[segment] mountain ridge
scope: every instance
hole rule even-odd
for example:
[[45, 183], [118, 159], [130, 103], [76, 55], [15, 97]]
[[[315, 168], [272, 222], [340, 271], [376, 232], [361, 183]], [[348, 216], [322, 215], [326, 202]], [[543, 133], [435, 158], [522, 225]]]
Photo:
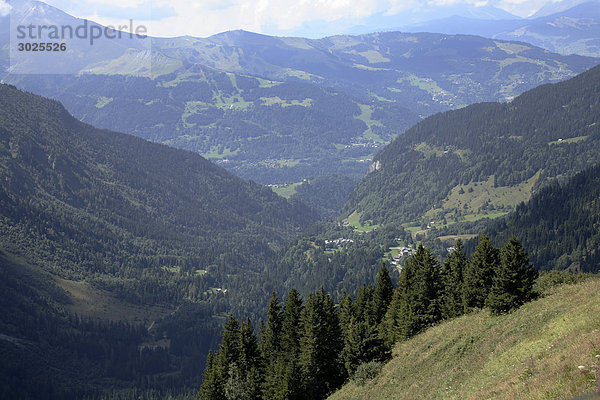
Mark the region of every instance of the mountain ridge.
[[429, 31], [450, 34], [473, 34], [498, 39], [523, 41], [562, 54], [577, 54], [596, 57], [600, 56], [600, 44], [598, 40], [598, 32], [600, 28], [600, 1], [588, 1], [576, 5], [571, 8], [545, 16], [541, 16], [527, 19], [503, 20], [489, 20], [475, 19], [462, 16], [454, 16], [439, 20], [426, 22], [421, 24], [403, 28], [407, 31], [412, 32]]
[[573, 174], [600, 161], [591, 150], [598, 145], [599, 134], [598, 115], [593, 112], [599, 105], [598, 86], [599, 66], [565, 82], [542, 86], [524, 93], [509, 103], [482, 103], [430, 117], [416, 125], [389, 145], [375, 157], [373, 171], [362, 180], [344, 208], [345, 216], [355, 211], [362, 213], [363, 220], [372, 220], [376, 223], [410, 223], [425, 227], [431, 221], [458, 221], [473, 214], [484, 215], [510, 210], [521, 201], [527, 200], [532, 191], [555, 177]]
[[[110, 40], [106, 38], [99, 39], [91, 46], [85, 42], [69, 42], [69, 54], [49, 54], [53, 58], [37, 64], [34, 58], [22, 53], [22, 63], [17, 58], [1, 78], [26, 90], [60, 100], [73, 115], [98, 127], [121, 131], [202, 154], [244, 178], [267, 184], [294, 184], [311, 177], [342, 173], [357, 178], [362, 175], [375, 151], [425, 116], [482, 101], [505, 101], [537, 85], [566, 79], [598, 63], [599, 59], [577, 56], [561, 56], [527, 44], [462, 35], [422, 34], [390, 32], [357, 36], [339, 35], [317, 40], [289, 37], [275, 37], [237, 30], [218, 34], [205, 39], [189, 37]], [[62, 75], [49, 75], [48, 63], [61, 70]], [[61, 23], [79, 24], [80, 20], [72, 18]], [[43, 75], [29, 75], [37, 69]]]

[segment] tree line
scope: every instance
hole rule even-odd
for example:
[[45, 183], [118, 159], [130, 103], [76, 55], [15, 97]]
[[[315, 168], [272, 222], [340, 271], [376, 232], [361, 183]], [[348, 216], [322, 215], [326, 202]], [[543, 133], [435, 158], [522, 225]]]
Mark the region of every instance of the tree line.
[[396, 342], [408, 339], [434, 324], [486, 307], [496, 316], [513, 310], [535, 297], [533, 286], [539, 273], [529, 264], [528, 256], [516, 237], [511, 237], [501, 249], [495, 248], [487, 236], [481, 235], [477, 246], [470, 259], [466, 258], [461, 240], [441, 264], [429, 248], [419, 245], [416, 252], [403, 266], [398, 284], [395, 289], [385, 264], [381, 267], [375, 287], [364, 284], [354, 299], [344, 292], [337, 306], [330, 294], [323, 289], [310, 293], [304, 302], [296, 289], [291, 289], [284, 303], [273, 293], [266, 311], [266, 324], [261, 319], [257, 335], [250, 320], [238, 320], [231, 314], [224, 328], [221, 344], [214, 353], [209, 353], [199, 395], [200, 400], [261, 399], [321, 399], [333, 392], [349, 379], [359, 380], [368, 368], [377, 368], [391, 357], [391, 349]]

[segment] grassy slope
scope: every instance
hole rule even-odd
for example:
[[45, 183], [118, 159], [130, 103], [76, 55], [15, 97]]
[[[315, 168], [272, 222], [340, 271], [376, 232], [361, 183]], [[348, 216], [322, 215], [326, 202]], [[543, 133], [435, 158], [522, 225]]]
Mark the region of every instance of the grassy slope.
[[430, 329], [410, 340], [396, 346], [393, 360], [388, 363], [377, 378], [360, 387], [351, 382], [333, 395], [330, 399], [489, 399], [562, 399], [595, 391], [600, 343], [600, 280], [596, 279], [579, 284], [559, 287], [549, 296], [526, 305], [512, 314], [493, 318], [486, 310], [452, 320]]

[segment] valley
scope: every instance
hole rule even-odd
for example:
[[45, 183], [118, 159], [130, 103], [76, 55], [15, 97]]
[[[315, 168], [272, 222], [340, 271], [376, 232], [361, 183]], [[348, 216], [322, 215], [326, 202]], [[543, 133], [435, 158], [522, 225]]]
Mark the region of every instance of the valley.
[[[190, 29], [185, 35], [105, 37], [67, 40], [64, 52], [15, 52], [14, 26], [46, 24], [102, 29], [104, 25], [81, 18], [83, 6], [96, 13], [146, 15], [153, 1], [127, 6], [83, 0], [63, 12], [56, 1], [0, 0], [0, 363], [0, 398], [39, 399], [315, 400], [329, 398], [566, 398], [598, 391], [598, 311], [600, 156], [600, 69], [597, 1], [560, 0], [521, 17], [489, 4], [426, 4], [409, 11], [370, 11], [369, 17], [354, 16], [352, 27], [327, 19], [292, 26], [290, 18], [306, 19], [301, 2], [276, 15], [287, 23], [270, 25], [259, 18], [272, 4], [255, 7], [252, 29], [227, 13], [227, 28], [202, 38], [197, 32], [240, 4], [190, 3], [195, 9], [181, 14], [182, 2], [153, 8], [150, 21], [138, 20], [135, 24], [171, 24], [171, 31]], [[319, 26], [337, 30], [333, 36], [268, 35], [263, 32], [318, 32]], [[317, 2], [309, 14], [317, 14], [331, 2]], [[199, 9], [208, 14], [199, 24]]]

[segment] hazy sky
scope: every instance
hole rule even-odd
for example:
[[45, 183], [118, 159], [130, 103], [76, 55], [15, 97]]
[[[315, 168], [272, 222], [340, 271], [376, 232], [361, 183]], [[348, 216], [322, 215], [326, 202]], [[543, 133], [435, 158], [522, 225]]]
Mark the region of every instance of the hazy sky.
[[[255, 32], [273, 34], [292, 34], [304, 26], [303, 31], [310, 31], [310, 26], [331, 24], [342, 29], [361, 23], [366, 18], [373, 15], [396, 16], [400, 19], [408, 14], [415, 15], [424, 7], [441, 8], [465, 4], [479, 7], [491, 5], [523, 17], [530, 15], [547, 3], [555, 3], [568, 0], [364, 0], [194, 0], [46, 0], [45, 2], [78, 17], [87, 18], [103, 24], [117, 25], [132, 19], [139, 25], [145, 25], [152, 36], [177, 36], [186, 34], [203, 37], [228, 30], [243, 29]], [[5, 8], [0, 0], [0, 13]]]

